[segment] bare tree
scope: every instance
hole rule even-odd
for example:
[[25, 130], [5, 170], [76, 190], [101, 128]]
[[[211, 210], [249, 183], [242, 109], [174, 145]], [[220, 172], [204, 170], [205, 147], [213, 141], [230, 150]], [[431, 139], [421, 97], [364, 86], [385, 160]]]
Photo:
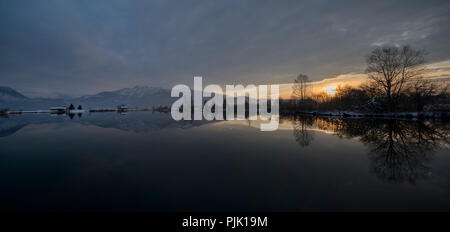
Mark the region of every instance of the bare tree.
[[425, 55], [424, 51], [414, 49], [409, 46], [396, 47], [394, 46], [387, 46], [374, 49], [367, 57], [366, 61], [367, 65], [366, 72], [376, 88], [379, 88], [386, 100], [390, 111], [394, 110], [400, 96], [405, 89], [406, 83], [415, 78], [419, 78], [423, 71], [424, 55]]
[[308, 82], [310, 81], [308, 76], [304, 74], [299, 74], [295, 80], [294, 79], [293, 91], [293, 95], [303, 103], [306, 98], [307, 94]]

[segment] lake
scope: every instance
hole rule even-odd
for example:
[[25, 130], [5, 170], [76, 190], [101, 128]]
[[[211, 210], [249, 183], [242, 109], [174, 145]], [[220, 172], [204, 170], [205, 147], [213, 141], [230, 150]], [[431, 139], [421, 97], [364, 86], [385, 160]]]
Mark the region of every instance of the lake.
[[130, 112], [126, 114], [110, 113], [51, 116], [47, 114], [12, 115], [0, 119], [0, 211], [263, 211], [361, 211], [450, 210], [450, 148], [449, 143], [450, 123], [392, 120], [320, 118], [295, 116], [281, 117], [280, 128], [272, 132], [260, 132], [258, 121], [174, 121], [169, 114], [146, 112]]

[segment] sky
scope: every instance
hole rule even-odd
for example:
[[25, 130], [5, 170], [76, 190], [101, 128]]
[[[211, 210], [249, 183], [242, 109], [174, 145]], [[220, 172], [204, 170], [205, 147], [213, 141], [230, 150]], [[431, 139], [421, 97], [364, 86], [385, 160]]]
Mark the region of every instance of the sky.
[[365, 57], [375, 46], [408, 44], [427, 51], [427, 61], [439, 73], [450, 71], [450, 1], [391, 1], [283, 1], [244, 0], [210, 1], [177, 1], [73, 0], [52, 0], [28, 1], [0, 1], [0, 86], [9, 86], [31, 97], [49, 97], [76, 96], [141, 85], [171, 88], [177, 84], [193, 85], [193, 76], [202, 76], [205, 84], [290, 84], [299, 73], [307, 74], [312, 80], [320, 83], [335, 78], [360, 78], [365, 68]]

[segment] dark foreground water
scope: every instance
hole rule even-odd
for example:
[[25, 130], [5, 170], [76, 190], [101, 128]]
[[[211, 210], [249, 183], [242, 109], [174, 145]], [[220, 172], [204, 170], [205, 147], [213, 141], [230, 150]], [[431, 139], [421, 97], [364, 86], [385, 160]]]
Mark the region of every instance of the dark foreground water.
[[68, 116], [32, 115], [22, 115], [0, 118], [0, 211], [323, 211], [348, 210], [450, 210], [450, 160], [449, 137], [450, 127], [449, 123], [386, 120], [326, 119], [303, 117], [283, 117], [279, 130], [274, 132], [261, 132], [257, 121], [202, 122], [174, 122], [169, 115], [149, 112], [133, 112], [126, 115], [111, 113], [84, 114], [80, 117], [76, 115], [71, 120]]

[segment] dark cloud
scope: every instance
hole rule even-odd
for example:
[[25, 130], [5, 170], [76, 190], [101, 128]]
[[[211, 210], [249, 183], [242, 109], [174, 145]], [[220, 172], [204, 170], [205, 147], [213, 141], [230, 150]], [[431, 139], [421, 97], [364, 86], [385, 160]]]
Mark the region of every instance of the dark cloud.
[[446, 1], [240, 1], [128, 1], [115, 0], [95, 1], [20, 1], [1, 1], [0, 6], [0, 83], [23, 91], [48, 93], [52, 91], [59, 93], [75, 95], [132, 86], [139, 84], [167, 87], [180, 83], [191, 84], [193, 75], [203, 75], [206, 83], [226, 84], [231, 83], [255, 84], [290, 81], [297, 72], [308, 73], [314, 80], [349, 72], [361, 72], [364, 65], [364, 56], [374, 46], [382, 44], [410, 44], [428, 50], [430, 62], [450, 59], [450, 48], [449, 43], [450, 3]]

